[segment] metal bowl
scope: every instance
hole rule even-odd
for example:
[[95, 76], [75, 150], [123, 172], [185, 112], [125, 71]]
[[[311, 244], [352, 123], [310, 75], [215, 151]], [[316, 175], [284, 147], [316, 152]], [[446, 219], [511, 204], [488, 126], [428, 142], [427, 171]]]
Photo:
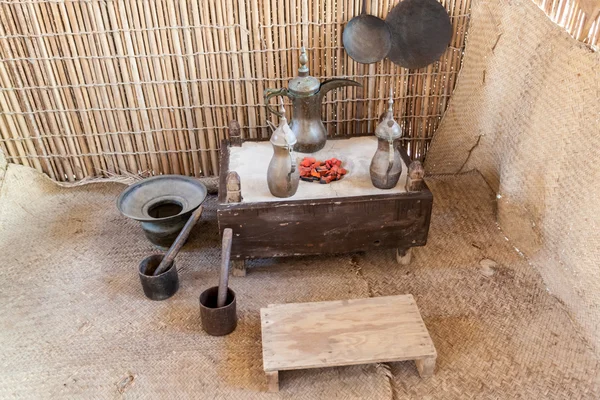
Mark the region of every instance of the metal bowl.
[[207, 190], [204, 184], [193, 178], [179, 175], [162, 175], [142, 180], [126, 188], [117, 199], [117, 207], [124, 216], [141, 222], [145, 234], [152, 244], [162, 249], [168, 249], [189, 218], [192, 212], [203, 203], [207, 195]]

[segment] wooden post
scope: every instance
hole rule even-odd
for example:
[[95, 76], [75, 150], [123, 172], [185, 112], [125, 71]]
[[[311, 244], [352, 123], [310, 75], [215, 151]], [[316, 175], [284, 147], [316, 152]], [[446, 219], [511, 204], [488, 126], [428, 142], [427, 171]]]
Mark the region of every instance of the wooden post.
[[407, 177], [406, 190], [410, 192], [418, 191], [422, 190], [423, 185], [424, 169], [420, 161], [415, 160], [409, 165]]
[[[227, 176], [226, 181], [226, 203], [236, 203], [241, 202], [242, 198], [241, 193], [241, 184], [239, 175], [234, 171], [230, 171]], [[242, 277], [246, 276], [246, 268], [244, 259], [231, 259], [231, 267], [232, 275], [238, 277]]]
[[410, 264], [412, 257], [412, 248], [408, 247], [410, 248], [398, 248], [396, 251], [396, 259], [397, 263], [401, 265], [405, 265], [405, 266]]
[[266, 373], [268, 388], [268, 392], [278, 392], [279, 390], [279, 386], [278, 371], [273, 371], [275, 372], [264, 372]]
[[229, 126], [229, 138], [231, 146], [237, 147], [241, 147], [242, 143], [241, 133], [241, 129], [239, 123], [235, 120], [231, 120]]
[[246, 269], [245, 259], [237, 259], [235, 260], [231, 260], [231, 267], [232, 275], [236, 277], [245, 277], [247, 272]]
[[430, 357], [426, 358], [420, 359], [415, 360], [415, 363], [420, 376], [424, 378], [433, 376], [435, 368], [436, 361], [436, 357]]
[[239, 175], [234, 171], [230, 171], [227, 176], [226, 181], [226, 203], [236, 203], [241, 202], [242, 198], [241, 193], [241, 184]]

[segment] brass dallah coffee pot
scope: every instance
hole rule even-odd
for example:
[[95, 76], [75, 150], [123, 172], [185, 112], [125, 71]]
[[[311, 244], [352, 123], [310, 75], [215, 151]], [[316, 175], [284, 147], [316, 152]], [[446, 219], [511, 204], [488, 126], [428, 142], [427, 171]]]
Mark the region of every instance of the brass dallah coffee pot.
[[326, 142], [327, 133], [321, 118], [321, 105], [326, 93], [334, 89], [345, 86], [362, 86], [359, 82], [347, 79], [335, 79], [327, 80], [322, 83], [314, 77], [309, 75], [309, 70], [306, 65], [308, 60], [304, 46], [299, 59], [300, 65], [298, 77], [290, 80], [288, 88], [272, 89], [265, 89], [264, 96], [267, 108], [270, 112], [281, 117], [281, 113], [269, 106], [269, 99], [274, 96], [287, 96], [292, 100], [293, 117], [289, 126], [298, 140], [293, 150], [303, 153], [313, 153], [323, 148]]
[[269, 189], [272, 195], [282, 198], [293, 196], [297, 191], [299, 184], [299, 171], [293, 151], [293, 147], [296, 143], [296, 138], [292, 131], [288, 125], [283, 104], [283, 100], [280, 100], [280, 121], [279, 125], [274, 131], [271, 137], [270, 141], [273, 147], [273, 156], [269, 164], [267, 172], [267, 180]]
[[387, 113], [375, 129], [375, 135], [378, 140], [377, 149], [370, 166], [370, 174], [373, 185], [378, 188], [383, 189], [390, 189], [395, 187], [398, 181], [402, 171], [402, 159], [399, 151], [400, 139], [402, 135], [402, 130], [399, 124], [394, 120], [393, 113], [393, 104], [392, 93], [390, 92], [389, 106]]

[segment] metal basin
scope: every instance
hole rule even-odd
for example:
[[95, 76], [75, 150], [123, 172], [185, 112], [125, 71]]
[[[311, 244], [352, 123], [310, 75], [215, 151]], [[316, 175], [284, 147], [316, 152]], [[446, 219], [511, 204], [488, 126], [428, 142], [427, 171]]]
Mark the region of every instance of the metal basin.
[[193, 211], [201, 205], [207, 196], [207, 190], [204, 184], [193, 178], [179, 175], [163, 175], [145, 179], [130, 186], [123, 191], [117, 200], [117, 207], [124, 216], [140, 221], [145, 235], [152, 244], [164, 251], [169, 248], [189, 218]]

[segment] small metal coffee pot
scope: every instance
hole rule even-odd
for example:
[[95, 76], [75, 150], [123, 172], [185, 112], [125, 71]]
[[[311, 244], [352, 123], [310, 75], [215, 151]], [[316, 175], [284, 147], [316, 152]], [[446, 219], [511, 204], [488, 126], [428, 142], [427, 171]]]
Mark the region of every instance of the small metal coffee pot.
[[308, 60], [304, 46], [301, 51], [300, 60], [299, 76], [291, 80], [288, 88], [272, 89], [266, 89], [264, 93], [265, 102], [269, 111], [277, 115], [281, 116], [279, 112], [269, 106], [269, 99], [274, 96], [286, 96], [291, 99], [293, 108], [293, 118], [289, 126], [297, 138], [295, 150], [302, 153], [313, 153], [323, 148], [326, 142], [327, 133], [321, 118], [321, 105], [326, 93], [334, 89], [345, 86], [362, 86], [359, 82], [347, 79], [331, 79], [320, 83], [318, 79], [308, 74], [309, 70], [306, 65]]
[[274, 131], [271, 137], [270, 141], [273, 147], [274, 153], [269, 165], [267, 173], [267, 181], [269, 189], [272, 195], [283, 198], [292, 196], [296, 193], [299, 183], [299, 170], [293, 152], [293, 147], [297, 142], [294, 134], [288, 125], [283, 104], [283, 100], [280, 100], [280, 121], [279, 125]]
[[374, 186], [381, 189], [390, 189], [395, 187], [398, 181], [402, 171], [402, 159], [398, 147], [402, 133], [400, 125], [394, 120], [393, 113], [393, 100], [390, 93], [389, 107], [387, 112], [383, 119], [376, 128], [375, 133], [378, 140], [378, 146], [370, 166], [370, 176]]

